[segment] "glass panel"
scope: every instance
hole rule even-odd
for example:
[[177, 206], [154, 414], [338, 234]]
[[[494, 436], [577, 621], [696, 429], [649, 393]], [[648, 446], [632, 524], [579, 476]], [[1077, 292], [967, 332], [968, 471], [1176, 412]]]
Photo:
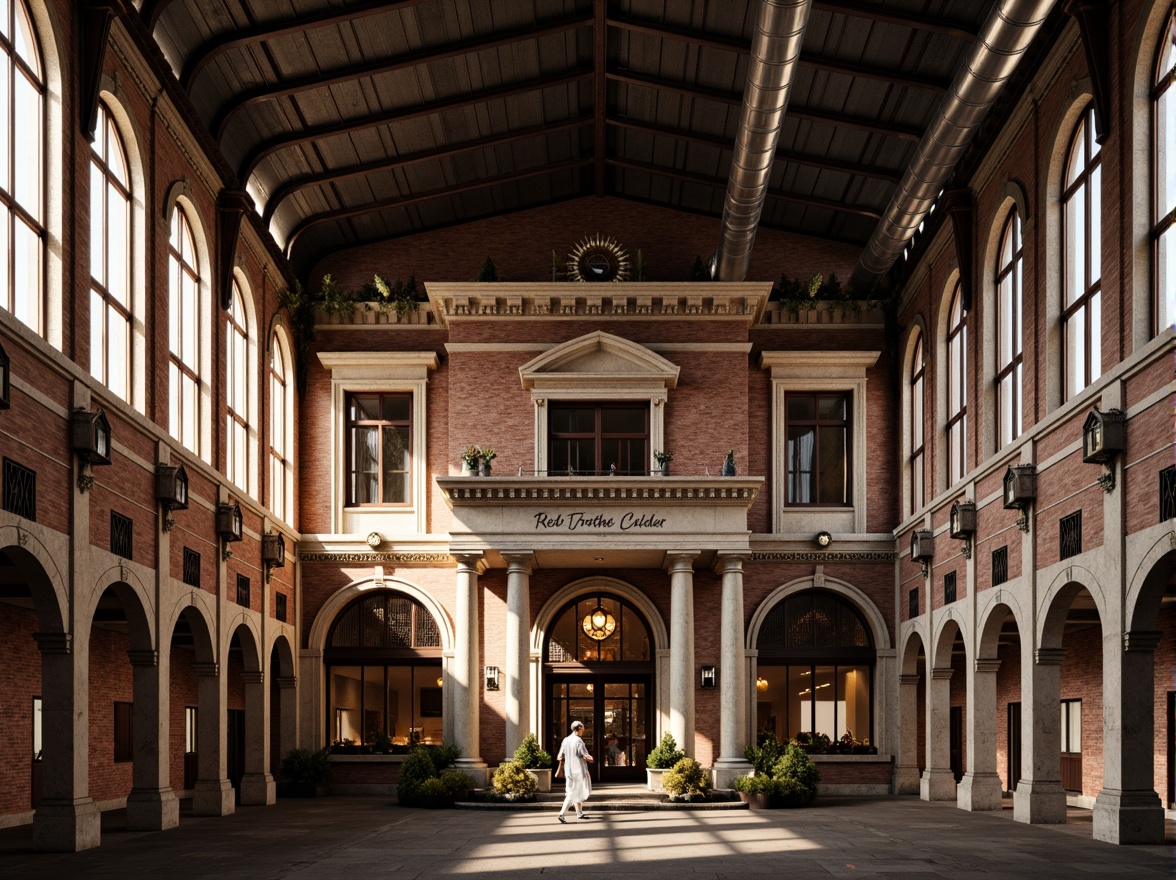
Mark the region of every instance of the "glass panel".
[[811, 700], [815, 714], [813, 731], [826, 734], [835, 739], [839, 737], [837, 719], [844, 715], [844, 708], [837, 705], [834, 683], [834, 666], [818, 666], [813, 669], [812, 682], [812, 696], [802, 697], [802, 713], [804, 709], [804, 700]]
[[339, 666], [330, 668], [330, 716], [332, 720], [332, 731], [331, 738], [333, 742], [360, 742], [362, 734], [361, 720], [362, 702], [362, 668], [357, 666]]
[[413, 712], [414, 704], [412, 686], [412, 669], [408, 666], [389, 666], [387, 670], [387, 734], [397, 744], [407, 745], [416, 722]]
[[847, 418], [846, 405], [846, 398], [843, 396], [835, 397], [821, 397], [819, 400], [819, 418], [822, 420], [844, 420]]
[[1015, 436], [1015, 426], [1013, 420], [1012, 404], [1013, 374], [1008, 374], [999, 382], [999, 421], [1001, 428], [1001, 435], [998, 441], [1001, 447], [1008, 444]]
[[812, 678], [811, 667], [794, 665], [780, 670], [787, 673], [786, 697], [787, 717], [787, 727], [785, 733], [788, 738], [795, 738], [798, 733], [813, 730], [812, 709]]
[[105, 312], [105, 303], [100, 293], [92, 290], [90, 300], [90, 366], [92, 375], [102, 383], [106, 382], [106, 362], [105, 337], [103, 323]]
[[106, 382], [111, 391], [125, 400], [129, 400], [128, 376], [129, 352], [129, 323], [117, 310], [110, 308], [108, 317], [109, 345], [109, 371]]
[[1101, 277], [1101, 164], [1092, 170], [1089, 185], [1091, 201], [1090, 210], [1090, 251], [1088, 255], [1089, 264], [1087, 277], [1089, 285], [1097, 282]]
[[439, 744], [443, 742], [442, 689], [435, 684], [441, 673], [440, 667], [435, 665], [413, 666], [413, 686], [416, 722], [419, 729], [420, 741], [424, 744]]
[[363, 703], [362, 715], [363, 721], [363, 743], [370, 743], [379, 735], [384, 732], [386, 726], [384, 705], [385, 683], [384, 675], [385, 666], [368, 666], [364, 668]]
[[913, 385], [912, 396], [912, 423], [914, 448], [922, 447], [924, 442], [923, 423], [924, 382], [920, 377]]
[[1101, 375], [1101, 292], [1095, 292], [1090, 298], [1090, 334], [1091, 338], [1090, 351], [1090, 382], [1096, 381]]
[[816, 411], [814, 398], [807, 396], [789, 395], [787, 398], [787, 417], [789, 421], [800, 420], [814, 420]]
[[1176, 323], [1176, 225], [1167, 229], [1160, 239], [1158, 254], [1158, 277], [1160, 294], [1159, 301], [1159, 318], [1157, 328], [1158, 332]]
[[1067, 398], [1072, 397], [1085, 387], [1085, 371], [1086, 355], [1085, 332], [1085, 307], [1076, 310], [1066, 323], [1067, 385]]
[[105, 246], [108, 227], [104, 209], [105, 181], [101, 168], [94, 162], [90, 163], [90, 275], [101, 284], [106, 283]]
[[108, 223], [106, 231], [109, 257], [108, 266], [107, 290], [116, 301], [125, 307], [130, 305], [128, 280], [130, 243], [129, 232], [129, 204], [120, 192], [112, 187], [108, 189]]
[[32, 26], [27, 14], [24, 3], [18, 0], [15, 10], [15, 44], [17, 53], [33, 70], [36, 75], [40, 78], [40, 61]]
[[375, 503], [378, 499], [378, 451], [379, 429], [374, 427], [354, 427], [352, 431], [351, 455], [352, 467], [352, 480], [351, 495], [354, 503], [359, 504]]
[[622, 613], [620, 603], [610, 598], [602, 598], [600, 604], [608, 615], [612, 617], [615, 627], [611, 635], [600, 641], [600, 660], [605, 661], [616, 662], [621, 660], [621, 634], [617, 630], [622, 622]]
[[812, 483], [815, 434], [812, 427], [790, 427], [788, 434], [787, 464], [788, 472], [788, 488], [787, 499], [789, 503], [808, 503], [814, 500]]
[[10, 129], [9, 104], [9, 79], [11, 70], [6, 56], [0, 64], [0, 125], [4, 129], [0, 136], [0, 187], [8, 192], [12, 191], [9, 179], [9, 152], [11, 143], [15, 138], [15, 131]]
[[380, 409], [378, 396], [352, 396], [349, 419], [353, 421], [374, 421], [379, 420]]
[[199, 330], [199, 294], [196, 278], [184, 269], [181, 273], [181, 333], [182, 345], [181, 358], [187, 366], [199, 375], [200, 371]]
[[411, 413], [411, 401], [409, 397], [405, 396], [385, 396], [383, 399], [383, 418], [387, 421], [409, 421]]
[[602, 433], [618, 433], [643, 434], [646, 429], [645, 409], [628, 408], [614, 409], [602, 408]]
[[870, 736], [870, 667], [863, 665], [858, 666], [838, 666], [838, 673], [840, 681], [838, 692], [839, 704], [842, 710], [839, 715], [841, 730], [839, 736], [848, 733], [856, 740], [868, 744]]
[[595, 431], [595, 408], [575, 408], [553, 407], [550, 412], [550, 430], [555, 433], [591, 433]]
[[27, 326], [40, 333], [41, 271], [41, 240], [37, 233], [20, 218], [15, 218], [14, 286], [15, 316]]
[[577, 657], [581, 662], [590, 661], [595, 661], [599, 659], [599, 644], [588, 636], [582, 625], [583, 618], [595, 608], [596, 599], [578, 601], [576, 605], [575, 623], [577, 632]]
[[647, 707], [646, 702], [646, 687], [644, 683], [633, 683], [632, 688], [632, 711], [631, 742], [628, 752], [631, 767], [644, 767], [648, 750], [646, 726]]
[[383, 442], [384, 492], [383, 499], [384, 503], [404, 503], [408, 501], [407, 491], [408, 485], [405, 472], [408, 464], [406, 451], [408, 441], [407, 428], [397, 428], [388, 426], [382, 430]]
[[647, 661], [651, 659], [649, 638], [644, 624], [635, 612], [628, 608], [622, 608], [621, 629], [621, 635], [623, 642], [621, 659], [628, 662]]
[[39, 90], [19, 70], [15, 76], [15, 118], [20, 121], [20, 133], [14, 139], [15, 179], [11, 182], [14, 198], [36, 221], [41, 222], [42, 175], [41, 158], [42, 151], [41, 134], [43, 124], [41, 114], [43, 101]]
[[1085, 116], [1078, 124], [1073, 137], [1069, 162], [1067, 168], [1065, 183], [1067, 187], [1075, 181], [1085, 168], [1087, 164], [1086, 157], [1086, 140], [1084, 136]]
[[1157, 139], [1157, 153], [1156, 172], [1158, 185], [1157, 192], [1159, 199], [1157, 218], [1164, 216], [1176, 205], [1176, 88], [1169, 86], [1157, 103], [1156, 118], [1161, 130]]
[[573, 607], [572, 611], [561, 616], [554, 626], [549, 640], [547, 662], [568, 662], [576, 659], [577, 622]]
[[1066, 232], [1065, 251], [1066, 256], [1065, 269], [1065, 304], [1070, 305], [1084, 292], [1086, 283], [1085, 266], [1086, 262], [1085, 247], [1085, 201], [1083, 187], [1074, 193], [1065, 205], [1065, 228]]
[[848, 478], [847, 457], [848, 429], [825, 426], [820, 430], [820, 472], [818, 501], [827, 504], [848, 504]]

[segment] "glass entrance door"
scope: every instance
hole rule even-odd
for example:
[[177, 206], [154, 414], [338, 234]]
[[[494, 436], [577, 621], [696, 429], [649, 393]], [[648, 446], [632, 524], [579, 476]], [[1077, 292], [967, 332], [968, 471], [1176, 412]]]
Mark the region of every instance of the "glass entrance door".
[[650, 728], [649, 676], [628, 676], [621, 680], [615, 675], [578, 675], [573, 676], [552, 676], [548, 683], [548, 725], [546, 747], [555, 759], [560, 745], [569, 732], [571, 723], [577, 719], [584, 724], [583, 738], [595, 761], [589, 766], [591, 778], [596, 782], [643, 780], [645, 759], [649, 747], [647, 732]]

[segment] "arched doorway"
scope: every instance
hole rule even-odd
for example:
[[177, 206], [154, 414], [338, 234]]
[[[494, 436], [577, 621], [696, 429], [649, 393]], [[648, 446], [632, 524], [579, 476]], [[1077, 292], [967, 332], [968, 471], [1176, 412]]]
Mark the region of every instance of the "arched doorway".
[[443, 741], [442, 641], [438, 623], [422, 604], [402, 593], [389, 590], [370, 590], [351, 602], [339, 614], [330, 628], [324, 651], [328, 739], [331, 743], [344, 746], [372, 744], [378, 737], [389, 737], [392, 745], [439, 744]]
[[546, 726], [545, 746], [554, 754], [574, 719], [584, 723], [584, 739], [596, 762], [590, 768], [595, 781], [602, 782], [644, 779], [645, 760], [653, 730], [654, 649], [648, 625], [636, 608], [616, 595], [599, 592], [580, 595], [560, 609], [543, 645], [544, 691]]
[[756, 643], [758, 653], [755, 725], [757, 740], [770, 735], [783, 742], [802, 732], [824, 733], [834, 741], [846, 736], [866, 745], [874, 744], [874, 674], [877, 654], [870, 631], [860, 612], [842, 596], [827, 590], [816, 589], [793, 593], [771, 608], [760, 627]]

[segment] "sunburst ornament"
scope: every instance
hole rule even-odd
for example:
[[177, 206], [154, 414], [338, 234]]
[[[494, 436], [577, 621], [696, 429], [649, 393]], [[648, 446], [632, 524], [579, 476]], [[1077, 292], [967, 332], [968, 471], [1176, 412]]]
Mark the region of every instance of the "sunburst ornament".
[[575, 245], [568, 257], [568, 276], [570, 280], [581, 282], [617, 282], [629, 280], [629, 256], [625, 248], [611, 238], [604, 238], [597, 234], [585, 239]]

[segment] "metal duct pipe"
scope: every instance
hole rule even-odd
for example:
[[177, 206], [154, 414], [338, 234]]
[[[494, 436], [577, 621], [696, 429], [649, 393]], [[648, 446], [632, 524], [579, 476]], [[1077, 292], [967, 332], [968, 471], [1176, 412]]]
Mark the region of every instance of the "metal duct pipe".
[[720, 281], [742, 281], [746, 277], [753, 243], [762, 211], [789, 94], [800, 53], [811, 4], [810, 0], [762, 0], [757, 16], [751, 50], [751, 58], [724, 206], [719, 242], [712, 275]]
[[998, 0], [979, 34], [966, 64], [957, 74], [934, 119], [920, 142], [915, 155], [888, 207], [866, 246], [850, 282], [855, 286], [868, 286], [890, 269], [918, 228], [984, 117], [1053, 7], [1055, 0]]

